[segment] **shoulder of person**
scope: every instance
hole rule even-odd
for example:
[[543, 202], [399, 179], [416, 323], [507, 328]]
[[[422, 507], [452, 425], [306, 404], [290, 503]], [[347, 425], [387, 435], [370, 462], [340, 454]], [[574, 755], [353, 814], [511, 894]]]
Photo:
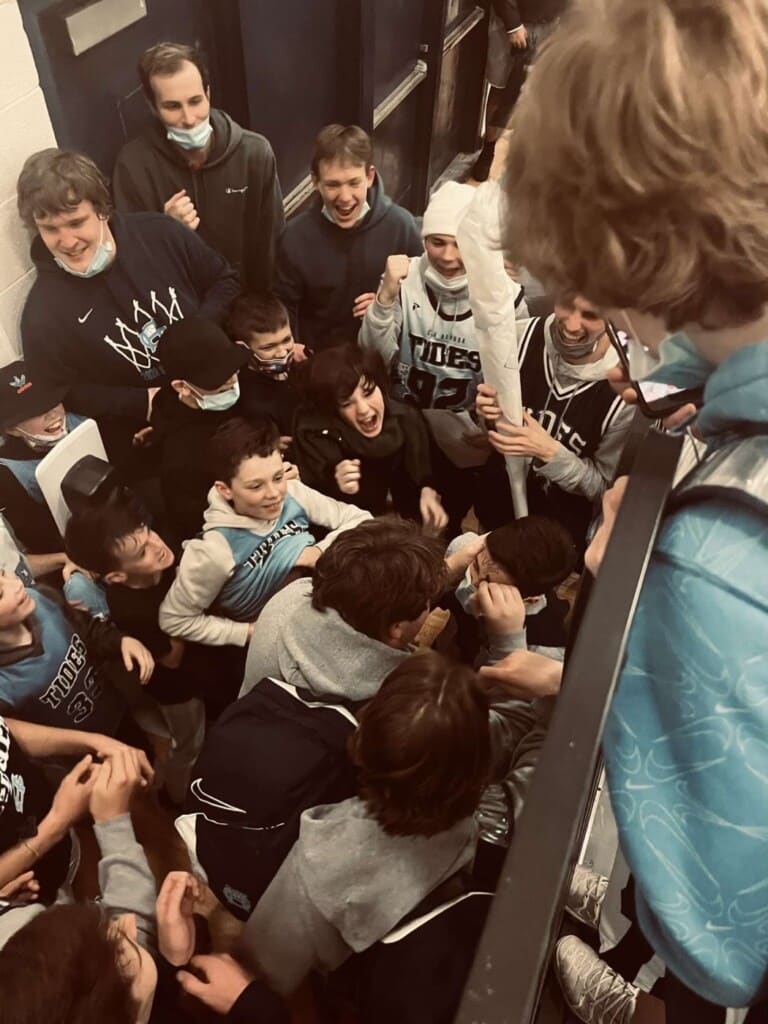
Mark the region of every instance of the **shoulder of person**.
[[112, 215], [118, 232], [122, 231], [131, 234], [184, 237], [192, 232], [174, 218], [163, 213], [151, 211], [142, 211]]

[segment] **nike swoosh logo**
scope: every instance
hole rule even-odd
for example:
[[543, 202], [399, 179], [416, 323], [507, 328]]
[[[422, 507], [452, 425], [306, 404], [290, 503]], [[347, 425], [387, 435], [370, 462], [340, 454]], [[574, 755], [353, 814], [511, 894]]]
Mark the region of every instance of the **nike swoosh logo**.
[[85, 323], [93, 311], [93, 307], [91, 307], [83, 317], [77, 317], [78, 321], [81, 325]]
[[221, 800], [205, 792], [201, 784], [203, 779], [199, 778], [193, 781], [190, 786], [191, 793], [200, 801], [218, 809], [230, 811], [242, 814], [246, 813], [244, 809], [235, 806]]

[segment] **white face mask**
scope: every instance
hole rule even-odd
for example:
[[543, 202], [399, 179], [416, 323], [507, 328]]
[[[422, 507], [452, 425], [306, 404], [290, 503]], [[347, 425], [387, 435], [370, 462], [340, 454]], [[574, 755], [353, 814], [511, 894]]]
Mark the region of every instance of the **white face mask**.
[[68, 431], [66, 422], [58, 434], [43, 434], [41, 435], [29, 433], [21, 428], [17, 428], [25, 441], [33, 448], [52, 448], [67, 435]]
[[204, 148], [210, 140], [213, 130], [210, 121], [210, 116], [192, 129], [174, 128], [167, 128], [167, 138], [185, 150], [198, 150]]
[[458, 275], [452, 278], [446, 278], [442, 275], [429, 262], [424, 274], [425, 281], [433, 287], [438, 292], [454, 294], [467, 290], [467, 274]]

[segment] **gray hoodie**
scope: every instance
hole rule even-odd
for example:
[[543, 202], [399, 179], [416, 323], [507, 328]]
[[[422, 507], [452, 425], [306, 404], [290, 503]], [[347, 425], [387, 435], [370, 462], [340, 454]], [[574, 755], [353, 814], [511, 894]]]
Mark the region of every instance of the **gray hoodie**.
[[338, 804], [316, 807], [302, 813], [299, 839], [245, 925], [242, 941], [259, 964], [270, 987], [282, 995], [294, 991], [311, 969], [333, 970], [354, 953], [364, 951], [384, 936], [434, 889], [473, 861], [477, 831], [473, 819], [463, 819], [450, 829], [431, 837], [393, 837], [384, 832], [357, 797]]
[[335, 610], [318, 611], [312, 607], [312, 580], [307, 578], [292, 582], [271, 599], [256, 622], [248, 653], [243, 684], [239, 696], [244, 696], [264, 677], [274, 677], [323, 697], [333, 696], [356, 702], [368, 700], [376, 694], [386, 676], [408, 656], [408, 651], [398, 650], [362, 634], [345, 622]]

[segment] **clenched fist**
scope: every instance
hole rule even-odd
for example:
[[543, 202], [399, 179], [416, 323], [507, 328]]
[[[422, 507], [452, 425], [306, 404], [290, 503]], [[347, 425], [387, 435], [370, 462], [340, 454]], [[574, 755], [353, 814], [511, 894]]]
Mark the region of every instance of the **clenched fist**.
[[378, 292], [379, 300], [383, 305], [392, 305], [398, 297], [401, 282], [407, 277], [410, 269], [410, 257], [402, 254], [388, 256], [383, 278]]
[[342, 461], [336, 465], [334, 474], [337, 486], [342, 493], [350, 495], [359, 493], [361, 476], [360, 459], [350, 459]]

